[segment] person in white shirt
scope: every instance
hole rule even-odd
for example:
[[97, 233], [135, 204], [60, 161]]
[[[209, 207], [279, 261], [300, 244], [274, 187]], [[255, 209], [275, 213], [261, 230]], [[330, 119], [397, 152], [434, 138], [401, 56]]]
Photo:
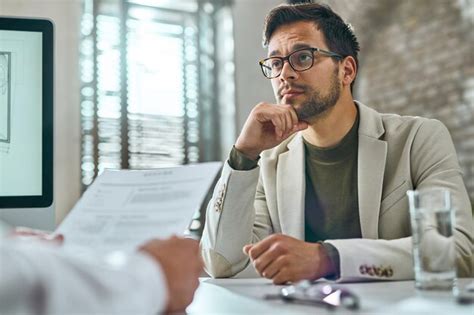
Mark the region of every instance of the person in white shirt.
[[198, 242], [194, 240], [172, 237], [166, 240], [152, 240], [145, 243], [135, 252], [114, 260], [96, 257], [73, 257], [51, 243], [55, 242], [25, 241], [14, 238], [0, 239], [0, 314], [62, 314], [155, 314], [161, 312], [176, 312], [183, 311], [191, 303], [199, 282], [198, 278], [204, 266], [200, 257]]

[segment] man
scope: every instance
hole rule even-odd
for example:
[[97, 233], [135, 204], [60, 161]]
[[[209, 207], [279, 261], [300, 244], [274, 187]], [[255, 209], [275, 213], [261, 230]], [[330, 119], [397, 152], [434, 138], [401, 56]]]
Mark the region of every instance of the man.
[[302, 4], [277, 6], [267, 15], [263, 42], [268, 48], [268, 57], [260, 62], [263, 74], [271, 81], [277, 104], [259, 103], [251, 112], [231, 152], [208, 208], [205, 228], [201, 244], [206, 270], [215, 277], [245, 276], [254, 269], [258, 274], [279, 283], [324, 277], [341, 281], [376, 279], [412, 279], [414, 275], [411, 248], [411, 234], [406, 190], [445, 186], [451, 190], [456, 213], [455, 240], [457, 251], [456, 261], [460, 275], [470, 275], [472, 266], [472, 234], [473, 226], [470, 204], [452, 142], [446, 128], [437, 120], [378, 113], [353, 99], [351, 89], [357, 74], [359, 45], [351, 27], [328, 7], [320, 4]]
[[[202, 263], [197, 242], [193, 240], [174, 237], [166, 240], [151, 240], [144, 244], [137, 252], [111, 259], [87, 258], [79, 259], [68, 255], [49, 243], [62, 242], [62, 238], [49, 239], [44, 235], [33, 233], [36, 238], [48, 239], [45, 241], [22, 241], [15, 239], [0, 239], [0, 314], [7, 314], [126, 314], [155, 314], [162, 311], [173, 312], [182, 311], [191, 303], [195, 291], [199, 284], [198, 278], [202, 268]], [[22, 238], [26, 232], [19, 232]]]

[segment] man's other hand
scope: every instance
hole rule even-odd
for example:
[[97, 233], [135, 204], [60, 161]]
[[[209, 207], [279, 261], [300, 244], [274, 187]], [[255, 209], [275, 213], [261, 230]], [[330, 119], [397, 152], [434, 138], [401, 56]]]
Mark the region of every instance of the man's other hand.
[[148, 254], [159, 263], [166, 276], [168, 291], [168, 297], [167, 312], [182, 312], [192, 302], [195, 292], [199, 285], [199, 276], [203, 269], [203, 263], [200, 255], [199, 244], [196, 240], [188, 239], [183, 239], [174, 236], [166, 240], [151, 240], [143, 245], [139, 250]]
[[255, 244], [251, 244], [244, 246], [243, 251], [250, 257], [255, 268], [261, 276], [272, 280], [274, 284], [283, 284], [289, 282], [296, 282], [305, 279], [314, 280], [333, 273], [334, 271], [329, 258], [323, 246], [317, 243], [308, 243], [286, 235], [278, 234], [273, 234]]
[[240, 134], [235, 144], [235, 148], [251, 159], [256, 160], [262, 151], [275, 147], [293, 134], [308, 127], [307, 122], [298, 121], [297, 114], [291, 105], [260, 103], [254, 107], [246, 121]]

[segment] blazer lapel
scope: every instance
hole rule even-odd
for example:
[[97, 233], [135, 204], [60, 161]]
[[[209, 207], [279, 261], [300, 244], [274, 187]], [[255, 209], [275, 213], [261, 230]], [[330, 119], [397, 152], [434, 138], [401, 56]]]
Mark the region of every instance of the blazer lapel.
[[378, 239], [378, 224], [380, 208], [387, 151], [387, 142], [378, 139], [385, 133], [380, 115], [375, 111], [356, 101], [358, 106], [360, 115], [359, 136], [358, 161], [358, 184], [359, 212], [362, 236], [363, 238]]
[[278, 161], [276, 185], [277, 189], [277, 197], [278, 213], [281, 225], [282, 233], [304, 241], [304, 207], [305, 185], [305, 178], [304, 174], [305, 170], [304, 151], [304, 147], [301, 133], [298, 133], [293, 140], [289, 142], [287, 151], [279, 155]]

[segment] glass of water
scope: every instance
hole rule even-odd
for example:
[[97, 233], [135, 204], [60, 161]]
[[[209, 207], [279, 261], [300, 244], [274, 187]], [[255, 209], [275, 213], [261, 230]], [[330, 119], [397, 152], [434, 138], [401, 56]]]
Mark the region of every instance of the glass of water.
[[412, 233], [414, 263], [415, 279], [415, 285], [417, 289], [428, 290], [453, 290], [456, 282], [455, 251], [455, 245], [453, 233], [453, 228], [455, 217], [455, 210], [452, 206], [451, 201], [451, 195], [449, 189], [439, 188], [432, 188], [407, 192], [409, 203]]

